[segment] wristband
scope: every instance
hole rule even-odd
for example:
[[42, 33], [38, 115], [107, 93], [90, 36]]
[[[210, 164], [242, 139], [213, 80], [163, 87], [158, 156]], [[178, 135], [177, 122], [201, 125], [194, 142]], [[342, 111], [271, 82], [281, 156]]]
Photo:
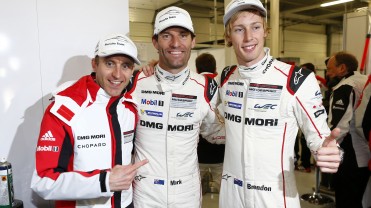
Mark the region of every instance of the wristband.
[[340, 161], [340, 165], [343, 161], [345, 152], [344, 149], [339, 146], [337, 146], [339, 151]]

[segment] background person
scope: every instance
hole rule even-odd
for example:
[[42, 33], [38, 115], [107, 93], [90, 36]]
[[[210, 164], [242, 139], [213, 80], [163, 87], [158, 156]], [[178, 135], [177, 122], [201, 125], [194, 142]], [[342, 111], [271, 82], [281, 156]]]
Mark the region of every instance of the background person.
[[[225, 144], [213, 144], [209, 142], [200, 135], [197, 149], [199, 166], [200, 166], [201, 175], [210, 177], [208, 173], [210, 173], [212, 177], [214, 184], [206, 184], [209, 189], [213, 185], [218, 189], [214, 191], [219, 192], [221, 179], [223, 162], [224, 156]], [[213, 79], [217, 76], [216, 65], [216, 61], [213, 55], [209, 53], [203, 53], [196, 57], [196, 69], [197, 73], [198, 73]], [[207, 191], [213, 191], [211, 190], [203, 190], [203, 194]], [[201, 179], [204, 180], [204, 178]]]
[[54, 207], [133, 207], [132, 200], [132, 182], [138, 168], [148, 162], [147, 159], [131, 165], [131, 154], [133, 146], [134, 133], [137, 121], [137, 111], [133, 101], [122, 97], [121, 93], [128, 83], [133, 72], [134, 64], [140, 64], [137, 55], [137, 47], [126, 35], [114, 34], [102, 38], [98, 43], [95, 50], [95, 58], [91, 61], [94, 73], [81, 78], [70, 86], [59, 88], [54, 96], [54, 100], [47, 108], [42, 121], [36, 154], [36, 169], [32, 178], [31, 187], [41, 197], [48, 200], [57, 200]]
[[[355, 118], [355, 123], [356, 133], [362, 137], [363, 137], [368, 141], [370, 153], [371, 151], [371, 138], [370, 140], [371, 134], [371, 101], [370, 103], [371, 97], [371, 75], [368, 75], [368, 79], [364, 88], [359, 102], [357, 105], [355, 112], [356, 120]], [[369, 196], [371, 195], [371, 181], [369, 177], [369, 181], [364, 194], [363, 199], [363, 207], [371, 207], [371, 200]], [[369, 172], [370, 170], [371, 172], [371, 157], [368, 163]]]
[[327, 67], [327, 76], [331, 79], [337, 79], [341, 81], [333, 87], [330, 100], [328, 125], [331, 129], [338, 128], [341, 130], [337, 140], [345, 151], [344, 160], [335, 176], [335, 192], [336, 208], [347, 207], [362, 208], [362, 199], [369, 177], [368, 162], [370, 158], [370, 152], [368, 148], [367, 141], [364, 137], [356, 134], [355, 121], [355, 116], [354, 112], [368, 77], [357, 72], [358, 62], [354, 55], [343, 51], [337, 53], [328, 60]]
[[[299, 196], [295, 185], [294, 164], [294, 144], [299, 126], [304, 134], [310, 149], [314, 152], [319, 167], [326, 172], [336, 172], [340, 161], [339, 151], [334, 138], [338, 132], [334, 131], [331, 137], [325, 138], [331, 133], [326, 123], [326, 113], [322, 103], [322, 98], [318, 84], [313, 73], [308, 70], [292, 66], [276, 60], [269, 55], [269, 49], [264, 47], [264, 42], [268, 32], [266, 22], [267, 12], [259, 0], [232, 0], [227, 6], [223, 20], [225, 28], [225, 40], [227, 46], [232, 46], [237, 58], [238, 66], [226, 67], [221, 75], [220, 92], [221, 105], [219, 105], [219, 109], [225, 119], [226, 131], [226, 145], [219, 207], [223, 208], [238, 207], [300, 207]], [[244, 95], [240, 97], [230, 96], [227, 91], [240, 92]]]
[[140, 111], [135, 143], [135, 161], [140, 161], [147, 157], [150, 162], [138, 171], [134, 181], [134, 207], [200, 207], [202, 199], [199, 168], [197, 156], [197, 145], [200, 134], [209, 141], [215, 143], [224, 142], [225, 131], [214, 110], [217, 99], [217, 85], [215, 80], [200, 75], [190, 70], [188, 66], [188, 61], [195, 43], [195, 38], [192, 20], [187, 11], [177, 7], [168, 7], [159, 12], [156, 16], [152, 41], [159, 54], [159, 60], [153, 75], [147, 77], [142, 72], [136, 72], [133, 78], [132, 84], [127, 90], [125, 97], [132, 98], [138, 102]]

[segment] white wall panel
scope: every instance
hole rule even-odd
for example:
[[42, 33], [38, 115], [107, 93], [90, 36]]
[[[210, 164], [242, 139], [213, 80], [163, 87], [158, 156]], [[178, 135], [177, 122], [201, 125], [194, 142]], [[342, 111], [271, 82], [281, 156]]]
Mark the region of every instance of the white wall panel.
[[[368, 28], [371, 24], [368, 19], [367, 11], [363, 11], [359, 12], [355, 12], [344, 15], [344, 50], [353, 54], [357, 58], [359, 65], [358, 70], [360, 69], [361, 65], [364, 48], [365, 44], [366, 36], [368, 32]], [[366, 63], [365, 69], [368, 75], [371, 71], [369, 68], [370, 64], [366, 59]], [[370, 56], [370, 49], [368, 49], [368, 61], [371, 61]]]
[[284, 32], [284, 44], [283, 48], [284, 54], [282, 57], [296, 57], [300, 58], [300, 64], [304, 63], [309, 62], [313, 63], [318, 69], [324, 67], [324, 61], [326, 58], [326, 44], [327, 40], [325, 34], [312, 33], [286, 30]]
[[39, 128], [43, 112], [49, 103], [50, 93], [60, 84], [68, 80], [73, 80], [91, 72], [90, 60], [93, 56], [95, 46], [100, 37], [106, 34], [114, 32], [128, 33], [129, 29], [128, 0], [115, 0], [97, 1], [81, 0], [77, 1], [69, 0], [62, 1], [44, 0], [13, 0], [11, 1], [1, 1], [0, 12], [0, 115], [0, 157], [5, 157], [13, 164], [13, 170], [15, 197], [22, 200], [25, 207], [52, 207], [51, 202], [44, 201], [30, 191], [30, 183], [32, 172], [34, 168], [34, 156], [39, 132]]

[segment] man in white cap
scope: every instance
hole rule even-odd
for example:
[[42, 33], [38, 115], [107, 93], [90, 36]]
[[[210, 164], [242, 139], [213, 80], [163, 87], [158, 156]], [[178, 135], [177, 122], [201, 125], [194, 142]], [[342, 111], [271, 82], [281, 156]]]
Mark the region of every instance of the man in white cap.
[[[322, 103], [322, 97], [315, 75], [308, 70], [289, 65], [275, 59], [269, 55], [269, 49], [263, 47], [268, 32], [266, 19], [267, 11], [259, 0], [232, 0], [226, 7], [224, 18], [226, 46], [233, 47], [239, 65], [227, 67], [222, 72], [219, 93], [222, 103], [219, 107], [219, 111], [225, 116], [226, 142], [222, 181], [219, 204], [221, 208], [286, 207], [300, 207], [299, 196], [295, 185], [294, 164], [294, 145], [299, 126], [305, 136], [308, 145], [317, 160], [317, 165], [325, 172], [336, 172], [340, 161], [340, 152], [334, 139], [338, 133], [338, 129], [331, 134], [326, 122], [326, 113]], [[242, 92], [243, 96], [234, 96], [226, 92]]]
[[41, 125], [40, 134], [36, 151], [36, 169], [32, 178], [31, 187], [38, 195], [47, 200], [57, 200], [54, 207], [105, 207], [109, 208], [114, 207], [120, 208], [133, 207], [132, 198], [132, 182], [138, 168], [147, 163], [147, 159], [131, 165], [134, 134], [137, 122], [137, 110], [132, 100], [123, 97], [122, 92], [129, 82], [133, 72], [134, 64], [140, 64], [137, 55], [137, 47], [126, 35], [114, 34], [101, 38], [96, 47], [95, 56], [92, 60], [93, 73], [83, 77], [68, 87], [64, 86], [58, 89], [54, 96], [54, 100], [46, 110]]
[[199, 133], [210, 142], [217, 143], [224, 142], [224, 136], [225, 132], [214, 110], [217, 99], [217, 84], [213, 79], [202, 76], [190, 70], [188, 66], [188, 61], [195, 43], [195, 36], [192, 21], [187, 11], [177, 7], [168, 7], [157, 14], [155, 19], [154, 32], [152, 39], [153, 45], [158, 50], [159, 61], [154, 70], [154, 74], [148, 77], [139, 72], [134, 74], [132, 85], [128, 88], [125, 97], [132, 98], [138, 102], [139, 114], [139, 123], [136, 133], [134, 161], [149, 160], [148, 164], [139, 169], [134, 181], [134, 206], [142, 208], [151, 207], [201, 207], [201, 199], [202, 199], [199, 169], [197, 155], [197, 145], [199, 137]]

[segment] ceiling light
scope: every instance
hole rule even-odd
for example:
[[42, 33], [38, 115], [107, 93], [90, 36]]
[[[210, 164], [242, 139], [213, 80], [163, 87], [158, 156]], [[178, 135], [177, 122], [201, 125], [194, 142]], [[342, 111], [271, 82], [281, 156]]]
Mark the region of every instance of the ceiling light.
[[329, 2], [321, 4], [320, 6], [322, 7], [326, 7], [334, 5], [348, 2], [353, 1], [355, 0], [337, 0], [335, 1]]

